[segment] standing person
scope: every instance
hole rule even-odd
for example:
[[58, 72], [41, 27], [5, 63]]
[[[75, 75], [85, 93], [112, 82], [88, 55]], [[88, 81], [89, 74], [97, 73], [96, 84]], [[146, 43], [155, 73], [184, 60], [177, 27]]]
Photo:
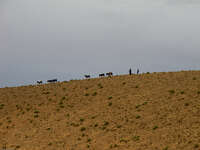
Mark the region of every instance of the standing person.
[[132, 71], [130, 67], [129, 71], [129, 75], [132, 75]]
[[137, 74], [139, 74], [139, 69], [137, 69]]

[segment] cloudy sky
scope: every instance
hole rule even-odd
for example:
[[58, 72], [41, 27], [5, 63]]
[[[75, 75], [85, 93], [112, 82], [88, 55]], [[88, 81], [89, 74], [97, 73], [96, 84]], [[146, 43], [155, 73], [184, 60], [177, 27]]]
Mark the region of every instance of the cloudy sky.
[[31, 84], [38, 80], [45, 80], [57, 77], [60, 81], [81, 78], [85, 74], [90, 74], [94, 76], [102, 72], [112, 71], [116, 74], [122, 74], [126, 73], [130, 67], [134, 70], [139, 67], [142, 72], [189, 70], [200, 69], [200, 2], [197, 0], [57, 0], [0, 0], [0, 87], [9, 86], [16, 86], [26, 84]]

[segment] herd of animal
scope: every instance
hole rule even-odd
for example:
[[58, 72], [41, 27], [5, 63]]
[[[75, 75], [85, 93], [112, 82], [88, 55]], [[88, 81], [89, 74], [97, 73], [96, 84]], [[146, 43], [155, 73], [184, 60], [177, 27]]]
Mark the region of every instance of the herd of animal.
[[[113, 76], [113, 73], [111, 72], [110, 72], [106, 73], [107, 74], [103, 73], [99, 74], [99, 77], [103, 77], [108, 76], [109, 77]], [[85, 78], [88, 79], [92, 76], [89, 75], [85, 75]]]
[[[113, 73], [111, 72], [110, 72], [106, 73], [107, 74], [103, 73], [99, 74], [99, 77], [103, 77], [108, 76], [109, 77], [113, 76]], [[59, 81], [56, 79], [50, 79], [52, 80], [47, 80], [47, 83], [54, 83]], [[91, 76], [89, 75], [85, 75], [83, 76], [87, 79], [91, 78]], [[44, 81], [41, 80], [37, 81], [37, 84], [42, 84], [43, 82]]]
[[[113, 73], [111, 72], [106, 72], [108, 73], [103, 73], [99, 74], [99, 77], [103, 77], [107, 76], [108, 77], [112, 77], [113, 75]], [[50, 79], [52, 80], [47, 80], [47, 83], [54, 83], [59, 81], [56, 79]], [[91, 78], [91, 76], [89, 75], [85, 75], [83, 76], [87, 79]], [[38, 83], [36, 84], [41, 84], [44, 82], [41, 80], [36, 82]], [[132, 70], [130, 68], [129, 72], [130, 76], [132, 74]], [[139, 74], [139, 69], [137, 69], [137, 74]]]
[[[47, 80], [47, 83], [53, 83], [59, 81], [56, 79], [50, 79], [52, 80]], [[42, 84], [44, 82], [41, 80], [36, 82], [38, 83], [36, 84]]]

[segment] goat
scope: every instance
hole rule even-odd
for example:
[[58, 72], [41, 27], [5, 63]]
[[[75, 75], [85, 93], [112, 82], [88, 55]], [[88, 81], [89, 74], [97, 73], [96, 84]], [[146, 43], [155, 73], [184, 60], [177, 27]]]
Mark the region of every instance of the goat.
[[57, 79], [53, 79], [51, 80], [47, 80], [48, 83], [52, 83], [57, 82]]
[[106, 75], [103, 73], [98, 75], [100, 76], [98, 77], [104, 77]]
[[42, 84], [43, 83], [41, 79], [40, 81], [37, 81], [37, 84]]
[[90, 75], [85, 75], [85, 78], [88, 79], [90, 78]]
[[105, 74], [110, 77], [114, 75], [113, 74], [112, 72], [109, 72]]

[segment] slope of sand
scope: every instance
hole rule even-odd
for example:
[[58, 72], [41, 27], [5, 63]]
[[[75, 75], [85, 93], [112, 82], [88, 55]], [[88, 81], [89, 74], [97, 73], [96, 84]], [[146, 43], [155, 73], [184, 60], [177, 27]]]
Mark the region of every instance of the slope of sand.
[[183, 71], [181, 72], [155, 73], [128, 76], [130, 75], [115, 76], [111, 78], [101, 78], [86, 80], [77, 80], [52, 84], [6, 88], [0, 89], [0, 149], [39, 150], [107, 150], [111, 149], [122, 150], [200, 150], [200, 71]]

